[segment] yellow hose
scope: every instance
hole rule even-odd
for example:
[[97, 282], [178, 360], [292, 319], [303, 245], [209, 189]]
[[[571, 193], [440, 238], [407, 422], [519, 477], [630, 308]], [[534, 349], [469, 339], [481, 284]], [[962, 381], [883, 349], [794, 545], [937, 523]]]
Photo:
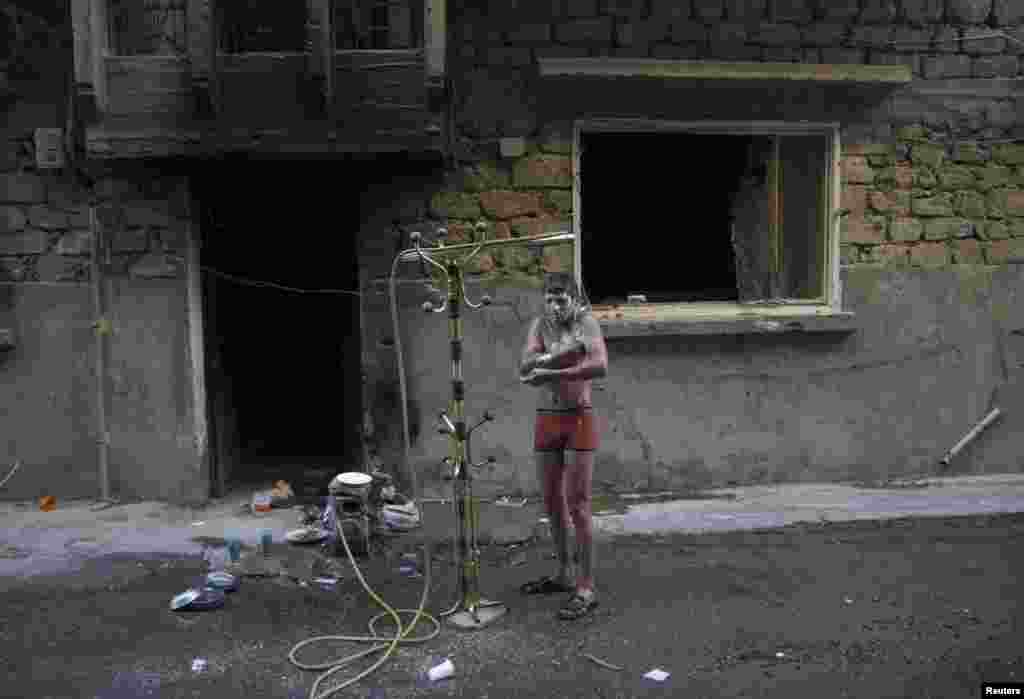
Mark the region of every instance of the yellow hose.
[[[335, 524], [348, 557], [362, 586], [373, 600], [386, 611], [371, 618], [368, 624], [371, 636], [348, 636], [336, 635], [315, 637], [301, 642], [293, 647], [287, 657], [295, 666], [307, 670], [328, 670], [316, 678], [310, 692], [309, 699], [323, 699], [359, 681], [378, 669], [390, 656], [399, 643], [422, 643], [437, 638], [441, 629], [440, 621], [424, 611], [430, 582], [431, 561], [427, 544], [423, 544], [424, 568], [424, 587], [419, 607], [415, 609], [394, 609], [383, 600], [366, 582], [351, 552], [340, 523]], [[298, 649], [321, 640], [339, 640], [363, 643], [376, 643], [372, 648], [334, 661], [313, 665], [300, 662], [295, 657]], [[320, 684], [355, 660], [368, 656], [385, 648], [386, 652], [376, 663], [354, 677], [320, 695], [316, 695]], [[376, 635], [375, 621], [390, 615], [396, 625], [395, 635], [391, 638]], [[407, 638], [422, 616], [434, 624], [434, 630], [426, 636]], [[408, 627], [402, 627], [400, 612], [416, 614]]]

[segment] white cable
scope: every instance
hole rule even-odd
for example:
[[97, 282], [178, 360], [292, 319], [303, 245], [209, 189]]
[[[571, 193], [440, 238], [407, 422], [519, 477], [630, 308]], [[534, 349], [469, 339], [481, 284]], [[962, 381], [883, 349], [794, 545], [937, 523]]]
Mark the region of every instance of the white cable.
[[394, 258], [389, 279], [389, 292], [396, 357], [397, 368], [399, 376], [400, 397], [402, 412], [404, 459], [406, 469], [410, 479], [410, 488], [414, 500], [422, 495], [419, 491], [418, 480], [411, 462], [411, 451], [406, 377], [398, 316], [395, 279], [398, 265], [404, 255], [411, 253], [416, 253], [428, 261], [434, 264], [447, 273], [445, 269], [429, 257], [424, 255], [418, 248], [411, 248], [398, 253]]

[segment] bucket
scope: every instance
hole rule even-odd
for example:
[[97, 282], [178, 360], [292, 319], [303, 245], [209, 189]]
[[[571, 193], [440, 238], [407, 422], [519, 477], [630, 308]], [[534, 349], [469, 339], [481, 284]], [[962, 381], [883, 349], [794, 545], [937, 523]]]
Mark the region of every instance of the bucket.
[[360, 472], [347, 472], [338, 474], [329, 485], [329, 491], [331, 495], [338, 495], [362, 498], [364, 499], [368, 497], [373, 482], [373, 478], [368, 474]]

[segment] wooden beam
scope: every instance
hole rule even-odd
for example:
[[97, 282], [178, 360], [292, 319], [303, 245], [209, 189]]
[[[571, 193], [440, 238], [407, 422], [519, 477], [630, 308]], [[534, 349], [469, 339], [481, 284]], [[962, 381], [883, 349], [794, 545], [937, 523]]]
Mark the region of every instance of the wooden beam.
[[105, 113], [108, 107], [108, 96], [106, 72], [106, 58], [108, 54], [109, 40], [107, 10], [107, 0], [89, 0], [90, 8], [89, 20], [90, 24], [91, 52], [92, 84], [95, 92], [97, 109], [101, 114]]
[[908, 66], [824, 64], [770, 63], [699, 61], [595, 57], [579, 58], [539, 58], [541, 77], [620, 77], [725, 80], [764, 80], [886, 84], [897, 86], [910, 83], [913, 74]]
[[334, 107], [335, 59], [334, 4], [334, 0], [317, 0], [317, 9], [320, 14], [321, 40], [321, 49], [324, 74], [324, 80], [325, 100], [328, 116], [332, 116]]
[[424, 18], [425, 22], [424, 35], [427, 74], [427, 78], [440, 78], [445, 74], [446, 66], [446, 37], [447, 23], [446, 0], [422, 0], [425, 4]]
[[208, 80], [211, 72], [213, 56], [211, 37], [216, 0], [187, 0], [186, 14], [188, 54], [191, 60], [193, 76], [201, 80]]
[[90, 0], [71, 0], [71, 7], [73, 30], [73, 37], [75, 72], [75, 80], [78, 85], [92, 85], [94, 76], [92, 71], [90, 5]]
[[783, 295], [782, 280], [781, 249], [782, 245], [781, 236], [782, 215], [781, 206], [781, 172], [780, 159], [781, 137], [776, 136], [772, 138], [772, 148], [768, 166], [768, 192], [770, 276], [770, 298], [776, 298]]
[[663, 313], [656, 317], [644, 318], [631, 316], [627, 313], [594, 313], [606, 339], [633, 337], [673, 335], [723, 335], [746, 334], [775, 334], [797, 332], [851, 332], [857, 330], [856, 315], [848, 312], [826, 313], [793, 313], [759, 317], [742, 317], [730, 314], [714, 315], [692, 315], [688, 317], [680, 314]]

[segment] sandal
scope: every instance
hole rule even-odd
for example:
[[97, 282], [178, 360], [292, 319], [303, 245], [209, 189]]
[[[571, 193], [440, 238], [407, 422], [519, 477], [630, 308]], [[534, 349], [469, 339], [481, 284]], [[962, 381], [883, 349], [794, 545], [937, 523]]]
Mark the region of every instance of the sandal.
[[568, 620], [573, 620], [581, 618], [598, 606], [598, 602], [596, 597], [592, 597], [588, 600], [578, 594], [574, 594], [558, 612], [559, 619]]
[[558, 581], [549, 576], [545, 576], [537, 580], [523, 584], [520, 589], [523, 594], [532, 595], [556, 594], [558, 593], [571, 592], [573, 588]]

